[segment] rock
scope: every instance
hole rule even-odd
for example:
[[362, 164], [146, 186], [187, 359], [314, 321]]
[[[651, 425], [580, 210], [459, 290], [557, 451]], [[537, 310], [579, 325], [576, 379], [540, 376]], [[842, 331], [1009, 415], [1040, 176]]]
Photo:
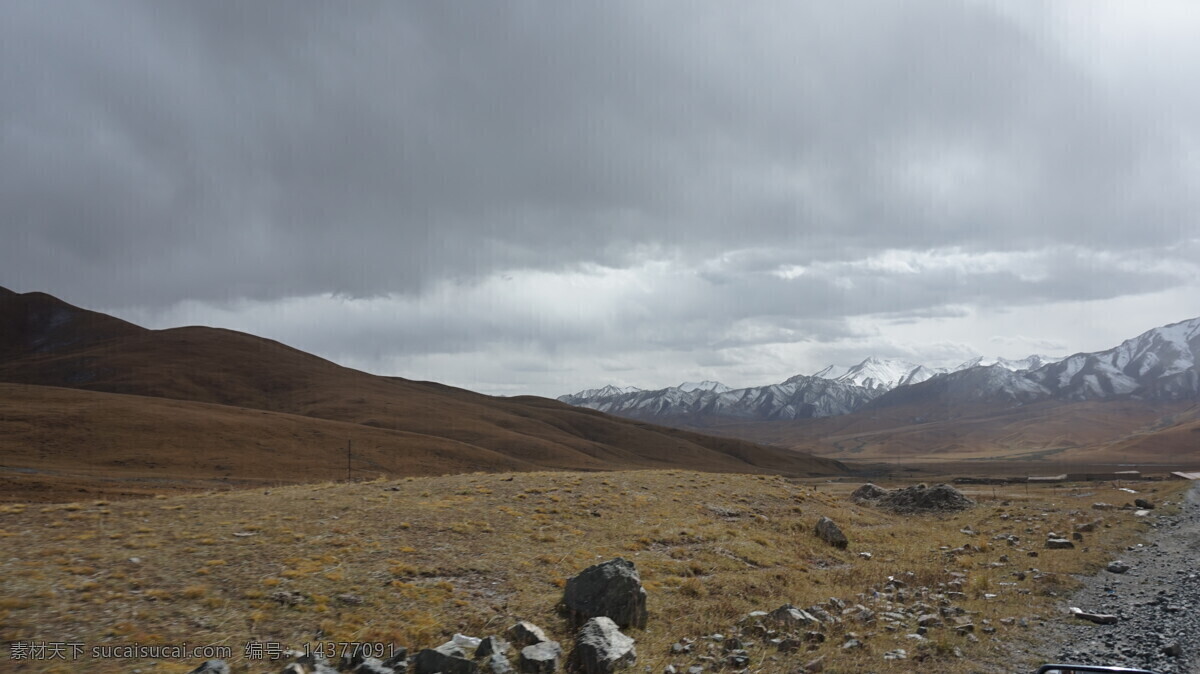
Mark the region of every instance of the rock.
[[1137, 508], [1142, 509], [1151, 510], [1155, 508], [1155, 505], [1151, 502], [1143, 498], [1138, 498], [1134, 500], [1134, 504]]
[[518, 670], [523, 674], [553, 674], [557, 669], [562, 653], [562, 649], [558, 642], [550, 641], [544, 641], [521, 649], [518, 661]]
[[635, 627], [644, 628], [647, 620], [646, 595], [633, 562], [620, 558], [587, 568], [567, 582], [562, 603], [573, 623], [582, 624], [593, 617], [608, 617], [620, 628]]
[[512, 665], [502, 653], [495, 652], [485, 656], [480, 665], [484, 672], [490, 672], [490, 674], [510, 674], [513, 670]]
[[1077, 532], [1093, 532], [1101, 522], [1101, 520], [1095, 520], [1095, 521], [1084, 523], [1074, 525], [1073, 529]]
[[803, 671], [812, 673], [821, 672], [823, 671], [825, 656], [822, 655], [807, 662], [803, 666]]
[[570, 667], [572, 671], [584, 674], [607, 674], [629, 666], [636, 661], [636, 649], [632, 638], [620, 632], [615, 622], [606, 617], [597, 617], [588, 620], [576, 635], [575, 646], [570, 657]]
[[845, 549], [848, 545], [848, 540], [844, 534], [836, 524], [830, 518], [822, 516], [817, 523], [815, 531], [817, 536], [828, 543], [840, 549]]
[[1111, 510], [1115, 509], [1115, 506], [1108, 503], [1099, 502], [1091, 504], [1091, 508], [1095, 510], [1104, 511]]
[[1078, 532], [1073, 532], [1072, 535], [1072, 540], [1076, 541], [1081, 542], [1083, 541], [1083, 537], [1082, 533]]
[[886, 660], [902, 660], [907, 659], [907, 652], [903, 649], [897, 649], [887, 652], [882, 656]]
[[808, 625], [820, 622], [811, 614], [790, 604], [785, 604], [768, 614], [768, 618], [777, 623], [788, 627]]
[[408, 651], [407, 647], [397, 647], [393, 655], [389, 658], [383, 661], [384, 666], [397, 670], [398, 673], [407, 667]]
[[[496, 636], [490, 636], [481, 640], [474, 652], [474, 657], [477, 659], [489, 656], [493, 654], [504, 654], [509, 650], [510, 646], [508, 642]], [[546, 641], [545, 636], [543, 632], [540, 641]], [[536, 631], [541, 632], [537, 627], [531, 625]]]
[[1115, 574], [1122, 574], [1128, 571], [1131, 567], [1123, 561], [1116, 560], [1111, 562], [1106, 566], [1106, 570]]
[[789, 638], [784, 639], [780, 639], [776, 645], [777, 649], [781, 652], [786, 653], [798, 650], [803, 646], [803, 642], [797, 639]]
[[900, 513], [943, 512], [966, 510], [976, 503], [948, 484], [939, 484], [932, 488], [920, 483], [920, 485], [892, 491], [877, 501], [878, 506]]
[[861, 641], [857, 639], [852, 638], [843, 643], [842, 648], [844, 650], [855, 650], [860, 649], [864, 646]]
[[1116, 624], [1120, 619], [1114, 615], [1102, 614], [1098, 614], [1084, 611], [1076, 607], [1071, 607], [1070, 610], [1074, 617], [1092, 622], [1098, 624]]
[[425, 649], [416, 654], [413, 662], [414, 674], [476, 674], [479, 666], [471, 660], [466, 658], [462, 649], [451, 641], [435, 649]]
[[940, 627], [942, 624], [942, 620], [936, 614], [923, 614], [918, 617], [917, 622], [919, 626], [928, 628], [933, 627]]
[[858, 555], [861, 558], [868, 560], [870, 560], [873, 556], [871, 552], [867, 552], [863, 551], [865, 552], [859, 552]]
[[537, 626], [527, 621], [520, 621], [511, 627], [506, 631], [506, 635], [509, 641], [518, 649], [527, 646], [548, 641], [549, 640], [545, 633]]
[[851, 501], [860, 502], [865, 502], [874, 501], [887, 495], [889, 491], [871, 483], [865, 483], [850, 494]]
[[357, 666], [347, 669], [353, 674], [395, 674], [395, 669], [384, 665], [383, 662], [375, 658], [364, 658]]
[[1075, 546], [1071, 541], [1061, 538], [1047, 538], [1045, 545], [1046, 549], [1073, 549]]
[[1162, 648], [1161, 652], [1165, 655], [1171, 657], [1180, 657], [1183, 653], [1181, 646], [1178, 642], [1171, 642]]
[[204, 662], [199, 666], [188, 674], [230, 674], [230, 669], [228, 664], [222, 660], [215, 659]]

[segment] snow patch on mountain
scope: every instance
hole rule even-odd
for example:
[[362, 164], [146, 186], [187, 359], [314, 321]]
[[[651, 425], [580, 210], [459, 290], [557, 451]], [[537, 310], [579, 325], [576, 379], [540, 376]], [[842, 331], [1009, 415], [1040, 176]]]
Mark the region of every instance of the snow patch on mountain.
[[720, 393], [726, 392], [732, 390], [728, 386], [716, 381], [705, 380], [701, 382], [685, 382], [675, 387], [682, 391], [710, 391]]

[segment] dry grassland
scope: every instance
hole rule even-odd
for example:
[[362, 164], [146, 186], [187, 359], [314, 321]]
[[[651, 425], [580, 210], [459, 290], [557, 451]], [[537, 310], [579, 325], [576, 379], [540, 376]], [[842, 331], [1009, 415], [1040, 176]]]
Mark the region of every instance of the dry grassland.
[[[980, 505], [955, 515], [897, 516], [848, 502], [850, 486], [793, 482], [782, 477], [658, 471], [654, 472], [480, 474], [339, 484], [333, 483], [130, 501], [0, 507], [0, 642], [37, 641], [100, 644], [224, 644], [233, 648], [235, 671], [278, 671], [283, 665], [243, 659], [244, 644], [255, 639], [299, 648], [318, 641], [392, 642], [414, 648], [438, 645], [456, 631], [477, 636], [500, 633], [517, 619], [532, 620], [565, 645], [571, 642], [564, 620], [554, 612], [566, 578], [594, 563], [622, 555], [636, 562], [649, 596], [650, 625], [629, 632], [638, 642], [638, 671], [695, 662], [669, 652], [673, 642], [727, 631], [751, 610], [771, 610], [786, 602], [804, 607], [837, 597], [851, 604], [866, 603], [894, 575], [913, 587], [937, 588], [958, 573], [967, 574], [960, 606], [973, 613], [974, 624], [996, 628], [975, 643], [947, 628], [931, 630], [925, 647], [876, 625], [845, 624], [828, 630], [828, 642], [785, 655], [761, 642], [750, 648], [753, 672], [788, 672], [818, 655], [826, 655], [825, 672], [905, 672], [917, 667], [913, 660], [884, 661], [881, 654], [903, 647], [929, 671], [974, 672], [987, 661], [1016, 672], [1004, 643], [1037, 637], [1037, 619], [1060, 620], [1055, 603], [1076, 584], [1071, 574], [1092, 574], [1149, 527], [1128, 511], [1098, 513], [1088, 508], [1095, 500], [1123, 504], [1133, 497], [1110, 486], [981, 488], [972, 494]], [[8, 648], [0, 646], [5, 671], [131, 671], [145, 661], [10, 661]], [[1074, 550], [1043, 550], [1047, 531], [1070, 532], [1072, 524], [1101, 518], [1105, 523]], [[813, 536], [814, 523], [822, 514], [832, 517], [851, 539], [848, 551], [832, 548]], [[198, 662], [163, 661], [143, 672], [187, 672]], [[1171, 501], [1184, 484], [1156, 483], [1150, 498]], [[843, 631], [861, 634], [865, 649], [842, 651]], [[1008, 532], [1022, 538], [1017, 548], [992, 538]], [[1031, 619], [1029, 629], [1000, 622], [1009, 617]], [[980, 551], [956, 556], [946, 551], [966, 544]], [[1013, 573], [1039, 569], [1018, 581]], [[1017, 549], [1038, 550], [1035, 559]]]

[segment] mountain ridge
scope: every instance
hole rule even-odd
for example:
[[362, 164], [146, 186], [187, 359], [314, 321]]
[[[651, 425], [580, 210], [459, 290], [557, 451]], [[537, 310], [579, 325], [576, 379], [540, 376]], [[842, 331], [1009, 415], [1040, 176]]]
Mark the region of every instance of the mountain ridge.
[[812, 375], [796, 375], [779, 384], [709, 393], [702, 391], [682, 391], [675, 387], [657, 390], [585, 395], [598, 389], [558, 397], [563, 402], [639, 419], [669, 419], [687, 424], [703, 425], [731, 421], [817, 418], [917, 403], [949, 405], [964, 401], [998, 404], [1024, 404], [1044, 400], [1078, 401], [1129, 396], [1168, 400], [1200, 398], [1200, 317], [1151, 329], [1107, 351], [1075, 354], [1057, 361], [1037, 354], [1021, 359], [976, 357], [952, 369], [929, 367], [900, 360], [869, 357], [853, 367], [829, 366]]

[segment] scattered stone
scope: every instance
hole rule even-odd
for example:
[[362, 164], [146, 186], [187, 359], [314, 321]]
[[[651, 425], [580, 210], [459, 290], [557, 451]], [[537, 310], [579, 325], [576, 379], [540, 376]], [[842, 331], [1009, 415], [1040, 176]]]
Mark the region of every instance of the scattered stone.
[[768, 618], [775, 622], [789, 627], [815, 624], [820, 622], [814, 616], [805, 611], [790, 604], [785, 604], [768, 614]]
[[[477, 660], [494, 654], [504, 654], [510, 649], [510, 645], [507, 641], [496, 636], [490, 636], [481, 640], [474, 652], [474, 656]], [[543, 633], [543, 641], [545, 640]]]
[[1167, 656], [1172, 657], [1180, 657], [1183, 653], [1181, 646], [1178, 642], [1171, 642], [1162, 648], [1162, 653]]
[[871, 552], [867, 552], [863, 551], [865, 552], [859, 552], [858, 555], [861, 558], [868, 560], [870, 560], [873, 556]]
[[1115, 509], [1115, 506], [1108, 503], [1098, 502], [1092, 504], [1091, 508], [1095, 510], [1104, 511], [1111, 510]]
[[499, 652], [494, 652], [482, 659], [481, 664], [481, 668], [486, 672], [490, 672], [490, 674], [510, 674], [514, 671], [512, 666], [506, 656]]
[[1100, 523], [1101, 525], [1101, 520], [1096, 520], [1094, 521], [1085, 523], [1075, 524], [1073, 528], [1075, 532], [1093, 532]]
[[803, 671], [813, 673], [822, 672], [824, 667], [825, 656], [822, 655], [807, 662], [803, 666]]
[[852, 638], [845, 642], [842, 646], [842, 650], [854, 650], [862, 648], [864, 646], [860, 640]]
[[871, 483], [866, 483], [855, 490], [850, 496], [851, 500], [858, 502], [865, 502], [874, 501], [885, 496], [889, 493], [889, 491]]
[[903, 649], [897, 649], [887, 652], [882, 656], [886, 660], [903, 660], [907, 659], [907, 652]]
[[279, 591], [271, 594], [269, 598], [284, 606], [294, 606], [298, 604], [303, 603], [309, 599], [301, 592], [289, 591]]
[[451, 641], [435, 649], [424, 649], [416, 655], [413, 662], [414, 674], [476, 674], [479, 666], [473, 661], [466, 658], [463, 650]]
[[1127, 563], [1117, 560], [1111, 562], [1106, 566], [1106, 570], [1111, 573], [1118, 574], [1122, 574], [1128, 571], [1131, 567]]
[[1045, 545], [1046, 549], [1074, 549], [1074, 544], [1069, 540], [1062, 538], [1047, 538]]
[[647, 620], [646, 594], [634, 563], [619, 557], [607, 562], [589, 567], [567, 582], [562, 603], [574, 623], [581, 624], [594, 617], [609, 617], [620, 628], [634, 627], [644, 628]]
[[941, 619], [936, 614], [923, 614], [918, 617], [917, 622], [919, 626], [928, 628], [933, 627], [939, 627], [943, 624]]
[[523, 674], [554, 674], [558, 667], [562, 653], [560, 643], [553, 641], [544, 641], [539, 643], [528, 646], [521, 649], [518, 661], [518, 670]]
[[228, 664], [222, 660], [215, 659], [206, 661], [188, 674], [230, 674], [230, 669]]
[[364, 658], [357, 665], [351, 668], [342, 668], [354, 674], [395, 674], [395, 668], [386, 666], [378, 658]]
[[785, 639], [779, 639], [777, 643], [777, 649], [781, 652], [786, 653], [798, 650], [803, 646], [803, 642], [797, 639], [791, 638], [787, 638]]
[[1138, 498], [1134, 500], [1134, 504], [1137, 508], [1142, 509], [1151, 510], [1155, 508], [1154, 504], [1148, 500], [1143, 498]]
[[521, 648], [531, 645], [548, 641], [549, 639], [541, 628], [527, 621], [520, 621], [507, 630], [506, 635], [514, 647]]
[[1098, 624], [1116, 624], [1120, 619], [1114, 615], [1092, 613], [1084, 611], [1076, 607], [1071, 607], [1070, 610], [1074, 617], [1092, 622]]
[[596, 617], [587, 621], [577, 635], [574, 649], [571, 654], [570, 661], [572, 671], [584, 674], [610, 674], [618, 669], [629, 666], [636, 661], [636, 651], [633, 639], [620, 632], [615, 622], [606, 617]]
[[718, 517], [731, 519], [741, 517], [742, 513], [736, 510], [720, 506], [710, 504], [705, 506], [707, 510]]
[[840, 549], [845, 549], [848, 545], [848, 540], [839, 527], [830, 519], [830, 518], [822, 516], [818, 521], [815, 530], [817, 536], [828, 543]]

